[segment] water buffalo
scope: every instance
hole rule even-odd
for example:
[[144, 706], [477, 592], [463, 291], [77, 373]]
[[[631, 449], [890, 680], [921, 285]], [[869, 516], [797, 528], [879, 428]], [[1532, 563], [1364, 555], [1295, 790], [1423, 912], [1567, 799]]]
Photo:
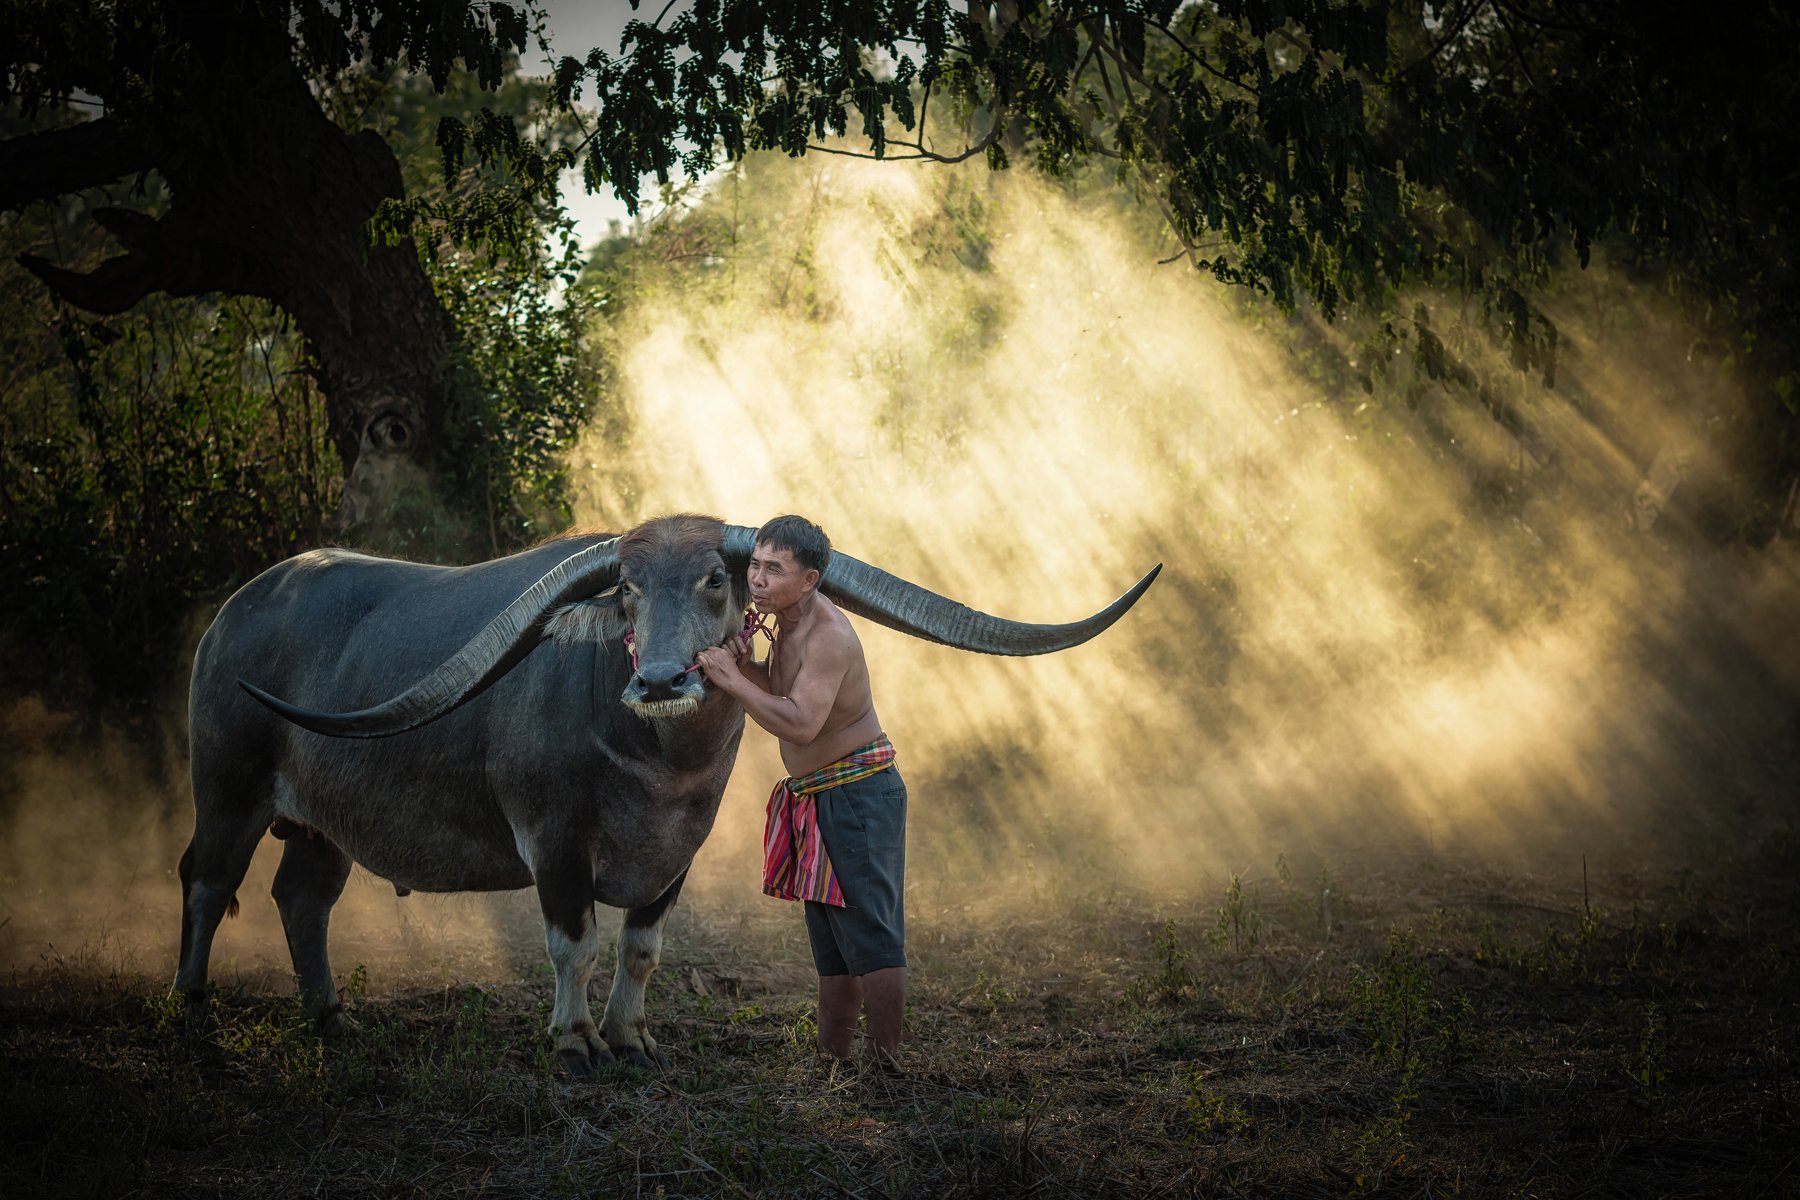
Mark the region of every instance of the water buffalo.
[[[711, 829], [743, 731], [743, 709], [690, 668], [698, 651], [739, 633], [748, 601], [745, 571], [754, 531], [687, 514], [650, 521], [619, 537], [570, 535], [498, 560], [458, 568], [394, 561], [336, 549], [308, 552], [267, 570], [228, 599], [198, 647], [190, 692], [191, 764], [197, 828], [180, 864], [184, 909], [177, 989], [203, 1012], [211, 944], [265, 832], [286, 839], [273, 887], [305, 1008], [328, 1033], [344, 1022], [327, 959], [327, 921], [354, 861], [402, 889], [440, 892], [537, 888], [557, 984], [550, 1029], [560, 1060], [577, 1075], [619, 1058], [636, 1065], [667, 1063], [647, 1029], [643, 988], [659, 960], [662, 928], [695, 853]], [[843, 608], [910, 635], [979, 653], [1029, 655], [1075, 646], [1109, 627], [1145, 592], [1155, 570], [1103, 611], [1069, 626], [1024, 625], [984, 615], [835, 552], [821, 586]], [[586, 993], [599, 950], [594, 902], [625, 909], [612, 992], [597, 1030]]]

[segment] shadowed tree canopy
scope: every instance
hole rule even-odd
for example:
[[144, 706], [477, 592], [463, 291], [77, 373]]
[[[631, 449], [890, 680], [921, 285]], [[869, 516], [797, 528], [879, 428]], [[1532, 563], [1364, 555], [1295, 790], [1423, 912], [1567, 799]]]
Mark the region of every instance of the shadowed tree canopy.
[[[402, 63], [441, 84], [459, 70], [497, 87], [507, 52], [526, 47], [529, 14], [503, 3], [418, 5], [389, 0], [244, 0], [223, 4], [4, 1], [5, 97], [27, 110], [80, 93], [100, 100], [100, 118], [0, 142], [0, 205], [14, 207], [154, 168], [169, 178], [174, 206], [160, 220], [115, 207], [96, 214], [126, 253], [84, 275], [35, 259], [28, 264], [58, 295], [91, 312], [116, 312], [149, 293], [241, 292], [270, 298], [292, 314], [313, 347], [353, 498], [378, 495], [405, 465], [430, 464], [446, 408], [442, 359], [456, 335], [403, 235], [426, 232], [462, 243], [517, 244], [566, 165], [635, 206], [640, 179], [693, 175], [758, 148], [1011, 165], [1061, 172], [1084, 160], [1107, 160], [1161, 209], [1193, 267], [1331, 317], [1347, 305], [1396, 314], [1402, 287], [1434, 283], [1477, 297], [1521, 367], [1553, 380], [1557, 330], [1532, 303], [1532, 287], [1602, 242], [1688, 299], [1710, 353], [1736, 366], [1764, 404], [1745, 467], [1773, 497], [1796, 469], [1793, 197], [1800, 164], [1794, 127], [1796, 18], [1775, 2], [1692, 6], [1508, 0], [1347, 4], [1323, 0], [996, 0], [992, 1], [710, 0], [670, 4], [627, 27], [619, 44], [556, 63], [548, 101], [584, 127], [578, 146], [540, 147], [507, 116], [445, 117], [436, 131], [447, 177], [472, 158], [509, 169], [513, 183], [441, 200], [403, 195], [392, 154], [374, 133], [348, 133], [324, 117], [314, 86], [360, 64]], [[1434, 375], [1457, 372], [1421, 321], [1416, 348]]]
[[326, 117], [315, 85], [360, 64], [380, 68], [401, 60], [442, 87], [452, 71], [471, 71], [488, 90], [502, 82], [506, 51], [523, 46], [528, 32], [523, 12], [505, 7], [357, 2], [329, 6], [308, 0], [228, 0], [224, 3], [5, 0], [0, 26], [4, 97], [29, 116], [70, 97], [98, 102], [100, 116], [0, 142], [0, 208], [9, 209], [155, 170], [166, 179], [172, 203], [160, 218], [125, 207], [102, 207], [93, 214], [124, 250], [92, 271], [78, 273], [31, 255], [20, 260], [57, 295], [90, 314], [120, 314], [151, 293], [251, 295], [274, 301], [291, 316], [309, 342], [346, 479], [345, 523], [362, 519], [433, 459], [450, 399], [446, 358], [456, 334], [412, 247], [371, 245], [365, 226], [381, 200], [402, 196], [402, 173], [390, 147], [373, 131], [349, 132]]

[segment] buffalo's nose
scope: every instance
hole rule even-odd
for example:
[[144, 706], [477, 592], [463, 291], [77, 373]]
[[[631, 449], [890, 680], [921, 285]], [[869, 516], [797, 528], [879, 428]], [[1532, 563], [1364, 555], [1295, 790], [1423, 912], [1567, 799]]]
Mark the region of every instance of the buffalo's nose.
[[647, 664], [642, 666], [632, 680], [632, 690], [638, 691], [645, 700], [656, 700], [673, 698], [689, 673], [686, 668], [669, 664]]

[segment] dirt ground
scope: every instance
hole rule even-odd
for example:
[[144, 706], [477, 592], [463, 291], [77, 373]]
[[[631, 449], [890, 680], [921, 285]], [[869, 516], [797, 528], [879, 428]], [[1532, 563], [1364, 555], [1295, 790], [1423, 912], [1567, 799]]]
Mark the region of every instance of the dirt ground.
[[[1587, 877], [1578, 862], [1538, 876], [1425, 854], [1289, 864], [1182, 901], [1113, 891], [912, 912], [913, 987], [903, 1074], [827, 1068], [813, 1051], [811, 975], [797, 911], [772, 901], [741, 914], [678, 908], [650, 996], [652, 1029], [674, 1062], [663, 1074], [616, 1070], [595, 1083], [558, 1075], [544, 1033], [553, 985], [537, 941], [522, 930], [511, 969], [470, 968], [426, 985], [339, 963], [360, 1034], [322, 1044], [297, 1013], [289, 985], [249, 973], [220, 986], [211, 1040], [191, 1045], [163, 978], [116, 970], [76, 951], [12, 973], [1, 991], [0, 1193], [9, 1196], [955, 1196], [1002, 1195], [1789, 1196], [1799, 1194], [1800, 947], [1795, 936], [1800, 837], [1789, 828], [1729, 864]], [[611, 968], [593, 983], [602, 1004]]]

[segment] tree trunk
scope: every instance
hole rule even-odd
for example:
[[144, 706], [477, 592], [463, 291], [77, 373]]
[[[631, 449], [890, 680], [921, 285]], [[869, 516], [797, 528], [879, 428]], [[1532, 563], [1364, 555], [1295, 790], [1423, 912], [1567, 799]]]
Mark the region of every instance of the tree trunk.
[[189, 190], [203, 194], [225, 223], [212, 229], [233, 253], [258, 255], [271, 285], [265, 294], [293, 316], [316, 358], [318, 379], [328, 405], [330, 432], [345, 467], [345, 486], [340, 525], [378, 523], [408, 492], [432, 478], [446, 404], [446, 360], [455, 332], [409, 242], [396, 246], [370, 246], [365, 224], [382, 199], [404, 195], [399, 165], [387, 144], [371, 130], [349, 136], [325, 116], [297, 76], [284, 103], [269, 106], [255, 128], [245, 128], [241, 153], [210, 164], [183, 182], [184, 171], [168, 171], [178, 199]]
[[153, 164], [167, 178], [174, 201], [161, 220], [124, 209], [100, 209], [93, 215], [127, 250], [89, 273], [71, 272], [29, 255], [21, 260], [58, 294], [78, 307], [100, 314], [121, 313], [154, 291], [186, 296], [218, 292], [264, 296], [290, 314], [309, 345], [346, 477], [338, 527], [376, 526], [441, 475], [436, 458], [448, 396], [447, 357], [456, 333], [411, 245], [370, 245], [365, 226], [382, 198], [403, 196], [402, 174], [390, 147], [373, 131], [349, 134], [326, 117], [305, 79], [290, 65], [284, 37], [244, 94], [208, 97], [128, 126], [109, 118], [0, 145], [0, 164], [25, 173], [0, 191], [6, 207], [111, 180]]

